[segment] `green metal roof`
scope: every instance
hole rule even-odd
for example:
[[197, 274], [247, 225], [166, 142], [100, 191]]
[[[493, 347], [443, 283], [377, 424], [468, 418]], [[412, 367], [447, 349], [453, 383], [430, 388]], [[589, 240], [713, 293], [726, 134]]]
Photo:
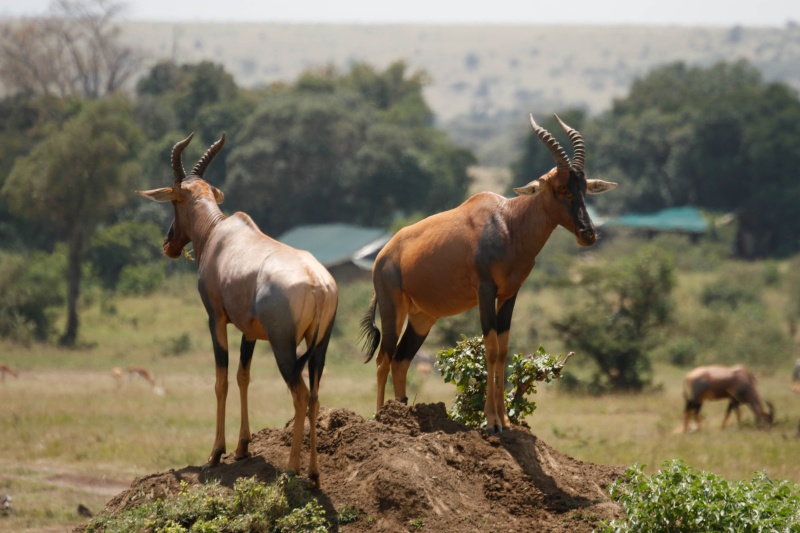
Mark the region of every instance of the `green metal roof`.
[[626, 227], [659, 231], [679, 231], [697, 233], [705, 233], [708, 229], [708, 224], [697, 209], [689, 206], [669, 208], [651, 214], [631, 213], [615, 217], [610, 217], [604, 222], [604, 227]]
[[337, 265], [352, 260], [358, 260], [381, 248], [392, 236], [383, 229], [369, 228], [341, 223], [297, 226], [280, 236], [279, 241], [295, 248], [308, 251], [325, 266]]

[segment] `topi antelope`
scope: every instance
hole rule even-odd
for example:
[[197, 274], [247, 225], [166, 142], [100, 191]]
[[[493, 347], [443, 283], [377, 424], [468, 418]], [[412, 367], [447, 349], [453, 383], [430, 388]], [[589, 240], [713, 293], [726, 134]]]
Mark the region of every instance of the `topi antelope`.
[[728, 399], [729, 403], [722, 424], [723, 430], [732, 411], [735, 409], [739, 426], [741, 427], [741, 415], [739, 409], [740, 404], [747, 404], [753, 411], [757, 426], [761, 428], [771, 425], [774, 418], [774, 408], [770, 402], [766, 402], [766, 409], [755, 386], [756, 378], [744, 365], [728, 366], [711, 365], [698, 367], [690, 371], [684, 378], [684, 398], [686, 402], [684, 428], [684, 433], [688, 432], [690, 420], [693, 416], [699, 430], [700, 425], [699, 412], [704, 401]]
[[[187, 178], [180, 155], [192, 139], [192, 135], [174, 145], [171, 158], [174, 180], [172, 187], [136, 192], [145, 198], [160, 202], [173, 202], [174, 219], [163, 244], [165, 255], [176, 259], [188, 243], [192, 243], [198, 267], [198, 289], [208, 315], [216, 367], [216, 435], [206, 467], [218, 465], [225, 450], [225, 409], [228, 386], [228, 349], [227, 324], [232, 323], [243, 333], [237, 377], [241, 404], [241, 422], [235, 459], [247, 458], [251, 437], [248, 418], [247, 393], [250, 380], [250, 365], [256, 339], [269, 340], [281, 374], [290, 389], [295, 409], [292, 444], [288, 464], [289, 470], [298, 471], [306, 415], [310, 423], [310, 448], [309, 477], [319, 487], [316, 426], [319, 407], [318, 390], [338, 303], [338, 290], [330, 274], [310, 253], [292, 248], [276, 241], [262, 233], [247, 214], [238, 212], [226, 218], [217, 205], [223, 201], [223, 193], [203, 180], [203, 172], [223, 146], [225, 134], [204, 153]], [[301, 375], [307, 363], [309, 370], [309, 389]], [[305, 341], [306, 351], [297, 357], [296, 350], [301, 341]]]
[[[534, 266], [536, 257], [558, 224], [574, 234], [582, 247], [592, 245], [597, 237], [585, 204], [585, 193], [598, 194], [614, 189], [618, 184], [584, 177], [585, 147], [581, 134], [556, 118], [569, 137], [574, 150], [572, 162], [555, 137], [535, 122], [531, 114], [530, 125], [554, 158], [556, 167], [538, 179], [514, 190], [519, 196], [511, 199], [489, 192], [478, 193], [454, 209], [434, 215], [401, 230], [386, 244], [376, 259], [373, 269], [374, 293], [367, 313], [361, 321], [368, 362], [377, 348], [377, 408], [383, 405], [387, 378], [391, 367], [395, 398], [406, 401], [406, 377], [411, 361], [438, 318], [462, 313], [478, 305], [486, 353], [488, 381], [485, 415], [490, 432], [510, 427], [504, 403], [504, 378], [512, 313], [518, 291]], [[380, 313], [382, 332], [375, 325], [376, 306]]]

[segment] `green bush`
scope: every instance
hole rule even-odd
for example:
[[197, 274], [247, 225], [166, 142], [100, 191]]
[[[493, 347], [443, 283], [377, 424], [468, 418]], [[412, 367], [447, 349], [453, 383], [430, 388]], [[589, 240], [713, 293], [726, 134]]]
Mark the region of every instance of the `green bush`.
[[684, 338], [682, 337], [667, 343], [665, 349], [670, 363], [676, 366], [683, 367], [694, 365], [697, 358], [698, 348], [698, 344], [696, 340], [692, 338]]
[[326, 533], [329, 531], [328, 524], [325, 518], [325, 511], [316, 501], [307, 503], [304, 507], [293, 509], [288, 515], [277, 520], [275, 530], [282, 533]]
[[800, 322], [800, 255], [797, 255], [791, 260], [787, 262], [787, 272], [783, 277], [782, 292], [788, 296], [790, 302], [785, 311], [785, 316], [789, 325], [790, 333], [793, 336], [797, 334], [798, 326]]
[[[159, 226], [152, 222], [141, 222], [128, 220], [98, 230], [93, 237], [87, 253], [87, 258], [91, 264], [97, 277], [106, 288], [112, 289], [116, 287], [118, 283], [122, 283], [125, 272], [133, 266], [143, 265], [161, 259], [163, 254], [161, 246], [163, 239], [163, 233]], [[129, 279], [127, 289], [135, 288]], [[161, 277], [163, 281], [163, 263]]]
[[102, 516], [94, 518], [83, 531], [108, 533], [136, 531], [185, 532], [223, 532], [286, 533], [293, 532], [324, 533], [329, 530], [323, 507], [312, 497], [302, 481], [290, 476], [284, 475], [274, 483], [267, 485], [254, 478], [240, 478], [235, 482], [232, 493], [215, 483], [190, 488], [186, 482], [181, 482], [181, 490], [178, 496], [168, 501], [159, 499], [112, 516]]
[[[453, 348], [440, 350], [437, 355], [436, 366], [443, 375], [445, 382], [453, 384], [457, 387], [457, 394], [453, 404], [448, 413], [451, 419], [472, 427], [484, 427], [486, 423], [484, 412], [487, 384], [485, 348], [482, 337], [465, 337]], [[562, 369], [571, 355], [555, 357], [546, 353], [540, 346], [534, 355], [514, 354], [505, 372], [508, 384], [505, 397], [505, 406], [511, 423], [518, 424], [527, 416], [534, 412], [536, 405], [526, 397], [536, 393], [535, 382], [540, 381], [549, 382], [560, 377]]]
[[145, 295], [150, 294], [163, 285], [166, 278], [164, 262], [136, 265], [128, 265], [122, 268], [120, 272], [117, 288], [120, 293], [128, 295]]
[[715, 281], [704, 288], [701, 294], [701, 303], [707, 307], [714, 308], [722, 308], [735, 310], [747, 304], [751, 304], [758, 303], [760, 299], [758, 289], [751, 284], [744, 284], [741, 280], [727, 279], [723, 278]]
[[718, 307], [710, 308], [700, 307], [693, 314], [682, 316], [674, 337], [690, 340], [687, 344], [694, 344], [698, 350], [693, 364], [743, 364], [765, 368], [773, 367], [780, 357], [793, 353], [793, 342], [787, 322], [780, 320], [781, 316], [760, 302], [746, 305], [734, 310]]
[[592, 391], [640, 391], [652, 382], [652, 365], [649, 353], [659, 342], [664, 329], [671, 322], [674, 304], [671, 294], [676, 278], [672, 257], [655, 247], [647, 246], [631, 257], [626, 257], [607, 264], [585, 266], [576, 275], [576, 291], [583, 295], [583, 299], [576, 299], [561, 318], [550, 321], [551, 325], [570, 347], [585, 354], [595, 361], [597, 369], [593, 376], [591, 385]]
[[163, 354], [166, 356], [177, 356], [189, 352], [192, 347], [192, 335], [188, 332], [183, 332], [182, 334], [169, 338], [163, 350]]
[[29, 254], [0, 253], [0, 337], [8, 337], [18, 342], [27, 343], [33, 340], [47, 340], [52, 330], [53, 309], [64, 304], [66, 296], [64, 273], [66, 262], [62, 254], [47, 254], [43, 252], [34, 252]]
[[756, 472], [750, 482], [730, 482], [712, 473], [699, 471], [687, 466], [680, 460], [664, 462], [661, 470], [651, 476], [645, 475], [637, 464], [629, 468], [624, 479], [616, 481], [610, 487], [611, 496], [623, 504], [626, 518], [605, 524], [600, 531], [610, 533], [640, 532], [645, 531], [653, 533], [668, 532], [683, 533], [720, 531], [741, 533], [754, 532], [800, 532], [800, 489], [796, 484], [786, 481], [773, 481], [762, 472]]

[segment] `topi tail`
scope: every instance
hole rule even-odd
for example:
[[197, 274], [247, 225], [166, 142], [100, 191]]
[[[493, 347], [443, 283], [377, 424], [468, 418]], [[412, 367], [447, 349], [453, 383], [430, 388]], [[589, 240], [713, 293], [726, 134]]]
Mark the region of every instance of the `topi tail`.
[[374, 292], [367, 312], [360, 321], [361, 329], [361, 333], [359, 339], [362, 343], [362, 349], [366, 352], [367, 356], [365, 360], [365, 363], [370, 361], [379, 345], [381, 334], [375, 323], [375, 317], [377, 306], [377, 296]]

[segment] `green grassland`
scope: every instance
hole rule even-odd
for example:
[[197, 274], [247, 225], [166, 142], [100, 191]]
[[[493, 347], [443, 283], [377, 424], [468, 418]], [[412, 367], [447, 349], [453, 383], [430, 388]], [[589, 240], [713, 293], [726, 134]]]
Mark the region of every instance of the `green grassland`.
[[[212, 445], [214, 424], [214, 365], [204, 312], [191, 274], [172, 277], [158, 294], [147, 297], [112, 297], [88, 291], [83, 305], [80, 345], [71, 351], [37, 343], [26, 347], [0, 340], [0, 359], [21, 372], [0, 382], [0, 492], [13, 496], [14, 512], [0, 519], [0, 529], [18, 531], [84, 523], [75, 511], [79, 502], [96, 511], [138, 476], [204, 462]], [[704, 347], [696, 362], [729, 361], [730, 342], [748, 342], [766, 352], [752, 357], [762, 394], [776, 404], [777, 422], [770, 431], [755, 430], [750, 410], [743, 409], [744, 428], [738, 430], [734, 419], [724, 431], [720, 427], [726, 403], [718, 402], [705, 405], [703, 431], [682, 435], [681, 379], [688, 367], [672, 365], [654, 349], [654, 383], [646, 393], [596, 396], [569, 392], [558, 384], [540, 385], [536, 412], [527, 420], [536, 435], [561, 452], [588, 462], [627, 465], [644, 462], [651, 473], [666, 459], [681, 458], [690, 465], [732, 479], [750, 479], [753, 471], [766, 471], [769, 476], [800, 482], [799, 396], [790, 392], [789, 377], [796, 354], [750, 332], [747, 340], [731, 330], [709, 331], [711, 320], [697, 302], [697, 293], [715, 277], [730, 276], [756, 284], [765, 270], [786, 272], [790, 263], [725, 263], [713, 270], [697, 269], [680, 273], [675, 293], [676, 334], [715, 335], [710, 348]], [[321, 389], [322, 406], [348, 408], [367, 418], [375, 411], [375, 363], [366, 364], [358, 343], [358, 321], [368, 304], [372, 288], [367, 282], [341, 286], [340, 308]], [[559, 229], [519, 298], [512, 329], [514, 351], [534, 351], [540, 342], [551, 352], [560, 353], [570, 348], [549, 329], [548, 320], [561, 314], [570, 297], [540, 281], [557, 265], [562, 248], [574, 247], [574, 239]], [[253, 364], [250, 397], [252, 430], [284, 425], [293, 415], [289, 393], [279, 376], [267, 343], [258, 343]], [[411, 402], [451, 402], [456, 392], [435, 373], [423, 380], [411, 374]], [[784, 288], [758, 284], [768, 321], [784, 329], [788, 297]], [[130, 365], [144, 366], [156, 375], [156, 390], [139, 377], [125, 378], [118, 384], [110, 371]], [[226, 423], [229, 449], [238, 430], [238, 396], [232, 379]], [[593, 371], [591, 361], [579, 352], [566, 368], [579, 377]], [[478, 333], [477, 317], [469, 315], [460, 322], [441, 324], [471, 335]], [[637, 243], [623, 240], [581, 261], [600, 260], [604, 254], [620, 254]], [[231, 326], [231, 371], [235, 371], [239, 336]], [[679, 263], [707, 261], [710, 254], [684, 252]], [[433, 333], [424, 348], [431, 352], [441, 347], [441, 335]], [[744, 332], [744, 322], [732, 325]]]

